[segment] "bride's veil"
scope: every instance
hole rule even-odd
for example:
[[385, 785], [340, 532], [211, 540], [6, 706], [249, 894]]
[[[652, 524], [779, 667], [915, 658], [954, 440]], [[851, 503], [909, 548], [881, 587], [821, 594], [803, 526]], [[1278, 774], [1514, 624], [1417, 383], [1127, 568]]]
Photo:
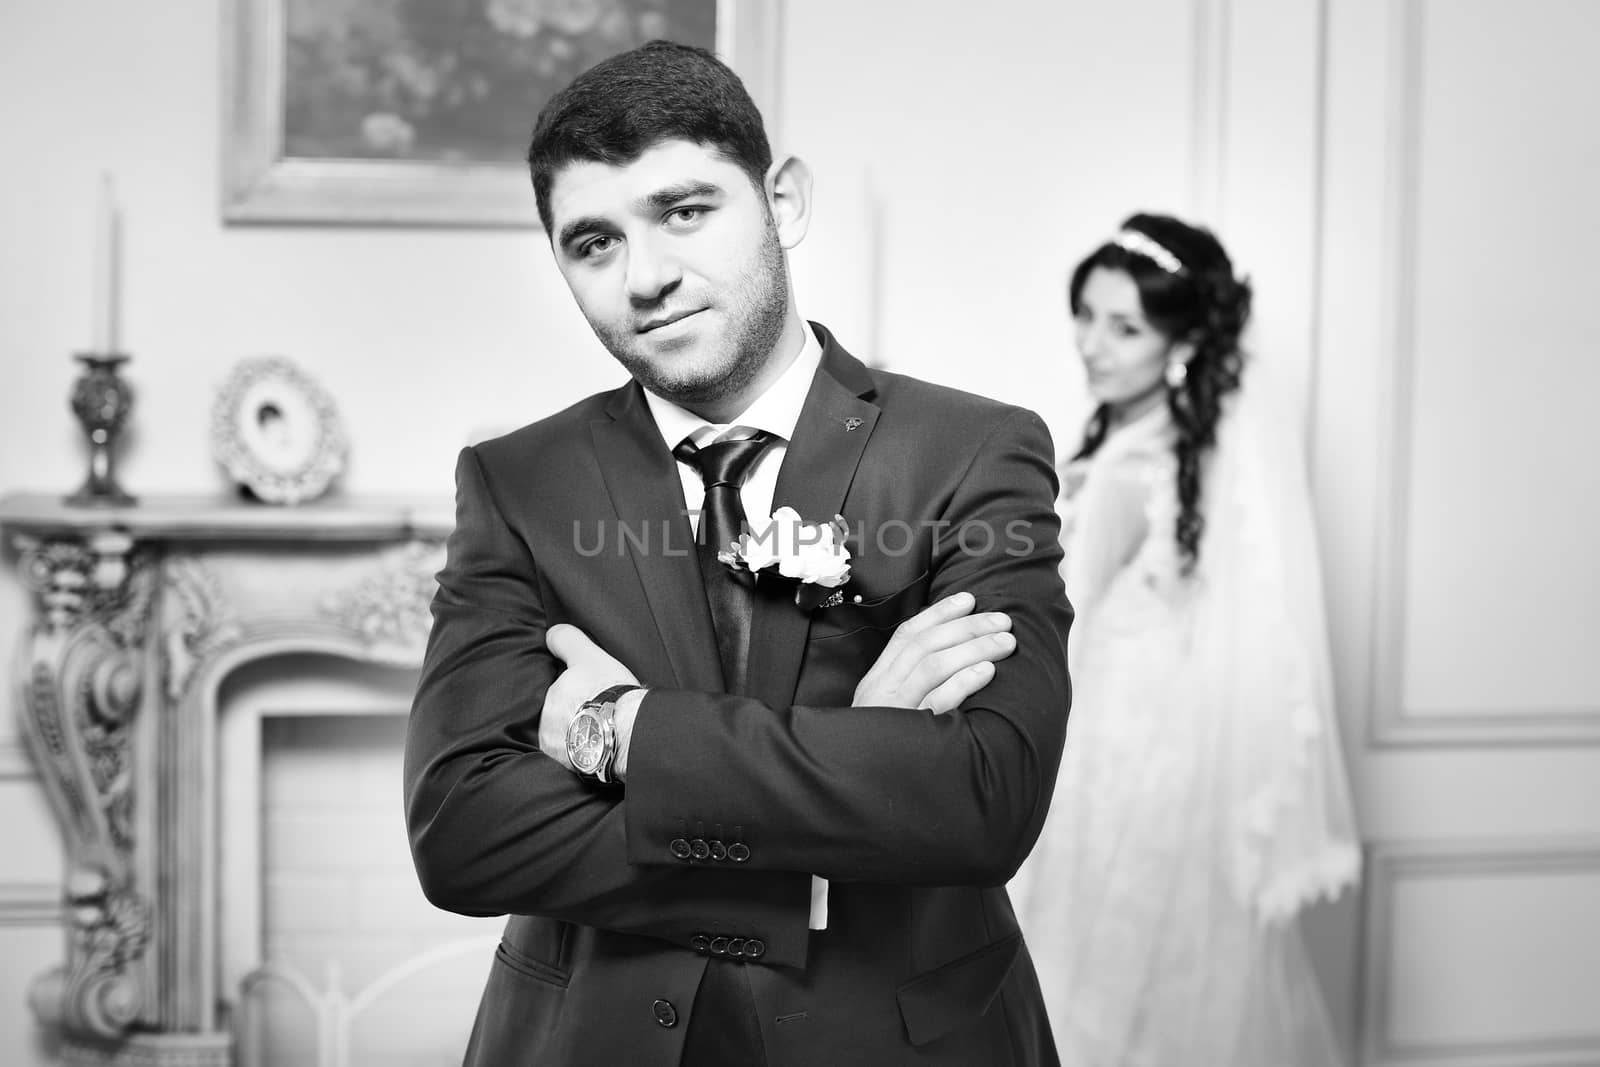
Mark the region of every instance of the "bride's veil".
[[1193, 646], [1211, 756], [1215, 761], [1223, 855], [1231, 859], [1230, 881], [1241, 900], [1263, 921], [1282, 922], [1319, 897], [1332, 897], [1359, 878], [1360, 854], [1335, 709], [1321, 569], [1300, 436], [1285, 424], [1289, 409], [1253, 365], [1220, 426], [1201, 501], [1206, 523], [1197, 576]]

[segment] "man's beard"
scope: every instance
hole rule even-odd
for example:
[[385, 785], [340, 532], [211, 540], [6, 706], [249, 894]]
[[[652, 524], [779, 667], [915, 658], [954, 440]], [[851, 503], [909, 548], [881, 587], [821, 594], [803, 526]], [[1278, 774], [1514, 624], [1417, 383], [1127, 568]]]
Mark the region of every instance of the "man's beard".
[[717, 339], [717, 347], [688, 366], [674, 366], [672, 358], [645, 354], [634, 347], [641, 338], [631, 329], [590, 323], [604, 346], [645, 389], [690, 410], [734, 396], [747, 387], [765, 367], [783, 332], [789, 299], [789, 278], [775, 229], [768, 227], [766, 238], [733, 290], [719, 294], [718, 306], [724, 315], [730, 331]]

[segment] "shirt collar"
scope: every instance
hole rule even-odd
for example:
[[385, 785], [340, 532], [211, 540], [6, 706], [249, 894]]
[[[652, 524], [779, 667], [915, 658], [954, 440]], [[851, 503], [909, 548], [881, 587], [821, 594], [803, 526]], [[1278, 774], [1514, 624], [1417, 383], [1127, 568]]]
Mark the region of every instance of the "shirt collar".
[[685, 438], [710, 425], [718, 433], [728, 426], [740, 425], [767, 432], [787, 442], [792, 438], [813, 379], [822, 357], [822, 349], [809, 324], [804, 324], [802, 349], [777, 380], [742, 412], [727, 424], [713, 424], [673, 402], [660, 397], [646, 389], [645, 398], [660, 434], [668, 449], [672, 449]]

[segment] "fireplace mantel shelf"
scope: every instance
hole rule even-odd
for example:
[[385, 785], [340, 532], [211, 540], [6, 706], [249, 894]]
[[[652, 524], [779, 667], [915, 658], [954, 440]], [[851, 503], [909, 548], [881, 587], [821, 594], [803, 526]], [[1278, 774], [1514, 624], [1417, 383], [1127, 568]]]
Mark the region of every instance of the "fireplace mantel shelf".
[[250, 661], [310, 654], [411, 669], [419, 666], [430, 623], [430, 604], [454, 515], [448, 501], [422, 496], [336, 496], [289, 508], [206, 494], [151, 496], [132, 507], [78, 508], [49, 493], [0, 495], [0, 525], [22, 583], [36, 596], [35, 619], [23, 638], [17, 683], [22, 731], [60, 828], [67, 860], [63, 905], [68, 924], [64, 963], [35, 980], [29, 996], [42, 1022], [59, 1030], [64, 1064], [228, 1067], [234, 1058], [228, 1011], [237, 992], [224, 978], [252, 961], [224, 958], [217, 916], [220, 853], [217, 806], [218, 693], [226, 676]]
[[60, 494], [21, 492], [0, 496], [0, 526], [19, 533], [48, 536], [70, 533], [87, 535], [103, 531], [120, 531], [140, 540], [196, 541], [217, 539], [355, 541], [403, 540], [413, 538], [443, 538], [453, 526], [453, 509], [448, 498], [396, 495], [336, 495], [294, 506], [263, 505], [234, 495], [194, 493], [149, 496], [130, 507], [87, 507], [67, 505]]

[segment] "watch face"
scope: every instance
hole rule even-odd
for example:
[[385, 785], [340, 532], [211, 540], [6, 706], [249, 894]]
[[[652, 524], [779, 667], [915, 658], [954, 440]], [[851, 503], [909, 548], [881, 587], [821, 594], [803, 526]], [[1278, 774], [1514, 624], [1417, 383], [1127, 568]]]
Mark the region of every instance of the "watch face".
[[592, 773], [599, 765], [604, 749], [604, 740], [599, 719], [591, 712], [580, 712], [573, 720], [569, 727], [567, 737], [567, 749], [569, 758], [576, 770], [582, 773]]

